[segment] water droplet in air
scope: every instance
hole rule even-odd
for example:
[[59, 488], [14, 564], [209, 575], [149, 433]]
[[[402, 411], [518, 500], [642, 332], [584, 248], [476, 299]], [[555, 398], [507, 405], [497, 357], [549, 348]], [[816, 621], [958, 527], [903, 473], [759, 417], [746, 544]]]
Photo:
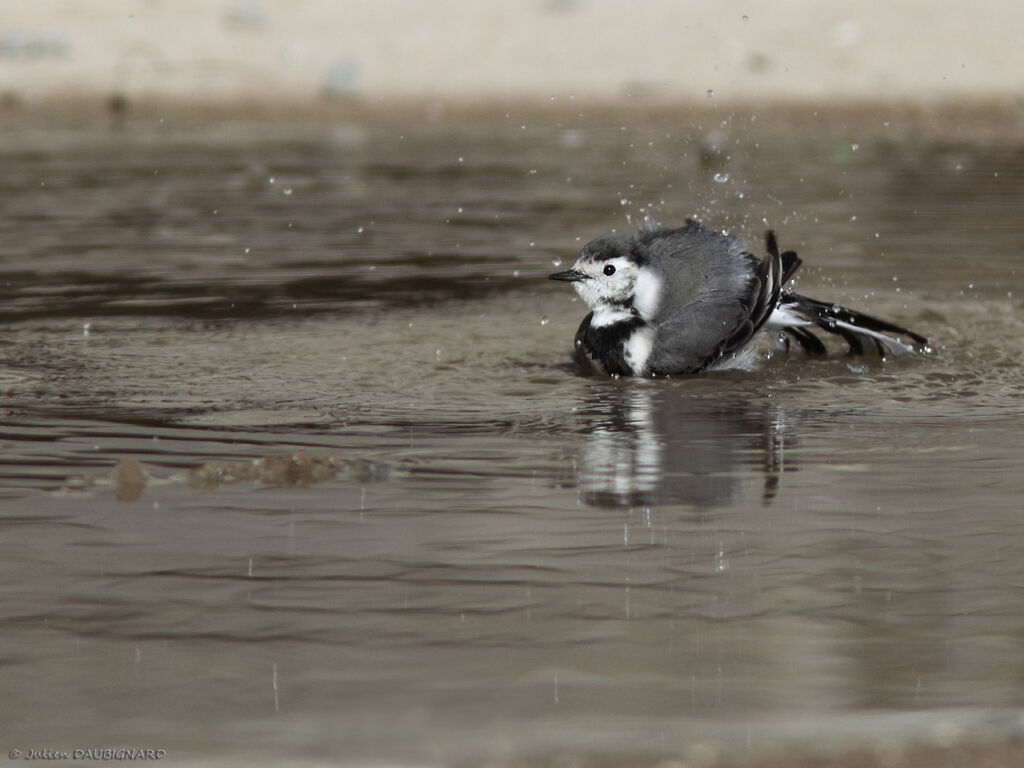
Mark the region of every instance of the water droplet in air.
[[293, 190], [291, 188], [287, 188], [283, 190], [283, 194], [287, 196], [289, 196], [293, 194]]
[[562, 265], [562, 258], [557, 256], [552, 259], [552, 265], [556, 267], [558, 267]]
[[713, 181], [720, 183], [724, 183], [729, 181], [729, 175], [726, 173], [716, 173], [713, 177]]
[[550, 321], [548, 317], [542, 317], [540, 321], [540, 325], [544, 326], [548, 325]]
[[707, 89], [706, 92], [706, 97], [709, 98], [713, 97], [714, 93], [713, 89]]

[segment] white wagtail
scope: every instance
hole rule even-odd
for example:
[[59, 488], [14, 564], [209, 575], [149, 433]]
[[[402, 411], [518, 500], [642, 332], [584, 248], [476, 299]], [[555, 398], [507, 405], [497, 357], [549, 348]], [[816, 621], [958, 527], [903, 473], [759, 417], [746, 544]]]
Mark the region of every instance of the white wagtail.
[[808, 328], [820, 329], [844, 338], [851, 354], [864, 354], [866, 342], [880, 354], [914, 349], [901, 336], [923, 345], [927, 339], [900, 326], [833, 304], [781, 290], [802, 262], [793, 250], [780, 253], [773, 231], [766, 233], [767, 256], [759, 260], [735, 238], [704, 228], [699, 221], [689, 220], [683, 228], [672, 229], [649, 225], [633, 235], [611, 234], [594, 240], [584, 246], [572, 268], [549, 276], [554, 280], [569, 281], [592, 310], [583, 320], [575, 336], [576, 357], [586, 368], [596, 363], [613, 376], [649, 376], [694, 373], [733, 363], [742, 349], [761, 331], [772, 332], [787, 343], [794, 340], [808, 354], [825, 354], [825, 345]]

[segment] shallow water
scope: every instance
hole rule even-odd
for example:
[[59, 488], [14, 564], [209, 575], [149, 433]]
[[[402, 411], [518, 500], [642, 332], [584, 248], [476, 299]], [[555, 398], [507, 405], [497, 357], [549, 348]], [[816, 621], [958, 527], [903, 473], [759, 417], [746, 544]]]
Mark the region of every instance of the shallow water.
[[[178, 760], [230, 756], [271, 763], [312, 757], [442, 764], [587, 753], [680, 754], [699, 741], [756, 753], [786, 742], [835, 744], [953, 732], [1015, 733], [1024, 723], [1024, 521], [1021, 236], [1024, 142], [926, 139], [896, 120], [791, 132], [745, 115], [618, 122], [512, 116], [496, 125], [413, 122], [176, 126], [172, 120], [115, 127], [8, 127], [2, 144], [0, 434], [1, 723], [10, 748], [161, 747]], [[633, 226], [646, 213], [668, 224], [695, 215], [757, 243], [768, 225], [805, 258], [798, 289], [906, 324], [931, 338], [931, 353], [894, 359], [776, 356], [749, 370], [650, 382], [579, 377], [567, 357], [583, 309], [564, 286], [543, 279], [592, 236]], [[139, 465], [149, 478], [144, 489], [125, 480]]]

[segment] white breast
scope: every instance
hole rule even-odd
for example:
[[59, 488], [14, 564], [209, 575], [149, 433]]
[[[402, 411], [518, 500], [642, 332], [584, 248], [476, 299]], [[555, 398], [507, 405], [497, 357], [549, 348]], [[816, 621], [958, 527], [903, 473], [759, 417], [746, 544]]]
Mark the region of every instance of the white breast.
[[630, 320], [632, 316], [629, 310], [616, 306], [612, 306], [605, 304], [600, 304], [594, 310], [591, 319], [591, 327], [598, 328], [606, 327], [621, 322]]
[[636, 375], [645, 375], [647, 362], [653, 349], [654, 329], [650, 327], [644, 326], [635, 330], [625, 342], [623, 354], [626, 362]]

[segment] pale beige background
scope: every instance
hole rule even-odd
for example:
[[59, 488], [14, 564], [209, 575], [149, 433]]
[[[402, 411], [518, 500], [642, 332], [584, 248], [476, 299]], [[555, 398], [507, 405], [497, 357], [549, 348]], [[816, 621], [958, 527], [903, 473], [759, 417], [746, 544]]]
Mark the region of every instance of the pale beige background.
[[409, 97], [460, 100], [509, 97], [617, 99], [625, 95], [654, 99], [758, 99], [867, 99], [939, 101], [956, 97], [1024, 97], [1024, 4], [994, 0], [965, 3], [900, 0], [815, 1], [573, 0], [4, 0], [0, 6], [0, 94], [25, 102], [68, 96], [165, 97], [199, 102], [238, 99], [274, 102], [352, 95], [381, 100]]

